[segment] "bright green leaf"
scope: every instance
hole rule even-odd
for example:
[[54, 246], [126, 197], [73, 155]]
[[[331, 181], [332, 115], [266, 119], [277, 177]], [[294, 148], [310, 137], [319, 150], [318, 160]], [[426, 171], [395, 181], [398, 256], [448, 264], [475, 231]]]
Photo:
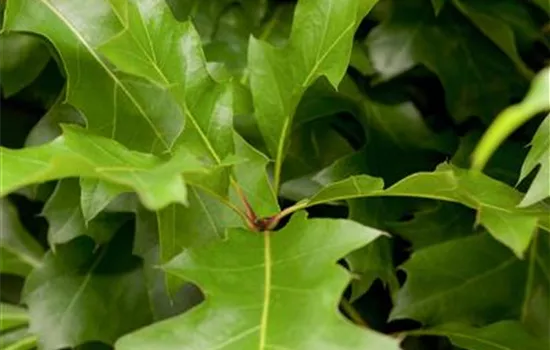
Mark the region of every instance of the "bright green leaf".
[[475, 169], [482, 169], [500, 144], [513, 132], [524, 123], [539, 113], [550, 110], [550, 73], [550, 67], [547, 67], [537, 74], [531, 83], [531, 86], [528, 92], [520, 103], [510, 106], [502, 111], [484, 135], [473, 154], [472, 159], [472, 167]]
[[273, 215], [280, 211], [276, 196], [272, 187], [266, 168], [269, 162], [268, 158], [248, 143], [239, 135], [235, 132], [234, 137], [236, 154], [248, 160], [245, 162], [234, 166], [235, 179], [239, 183], [251, 206], [259, 217]]
[[[305, 91], [318, 77], [325, 76], [335, 88], [344, 75], [351, 53], [354, 32], [360, 21], [377, 1], [363, 1], [359, 7], [358, 1], [350, 0], [343, 1], [325, 0], [317, 1], [305, 0], [299, 2], [296, 7], [292, 30], [289, 40], [283, 48], [276, 48], [252, 37], [249, 44], [248, 65], [250, 72], [250, 83], [258, 126], [266, 142], [270, 155], [275, 158], [275, 189], [278, 190], [280, 183], [280, 172], [285, 153], [294, 115], [299, 101]], [[313, 16], [316, 21], [310, 21]]]
[[42, 256], [44, 252], [42, 248], [26, 230], [23, 226], [18, 217], [16, 208], [5, 198], [1, 198], [0, 201], [0, 261], [0, 272], [5, 273], [26, 276], [32, 269], [41, 265]]
[[[186, 127], [178, 139], [177, 144], [184, 144], [199, 156], [211, 160], [213, 165], [218, 165], [233, 152], [232, 107], [232, 96], [229, 83], [218, 84], [209, 74], [201, 46], [200, 38], [190, 22], [182, 23], [177, 21], [164, 1], [152, 0], [144, 0], [136, 2], [112, 1], [114, 9], [124, 21], [125, 30], [102, 45], [100, 50], [119, 68], [129, 73], [144, 77], [168, 89], [171, 96], [185, 113]], [[204, 187], [223, 196], [227, 196], [228, 174], [225, 170], [211, 179], [195, 179]]]
[[[347, 220], [315, 219], [307, 220], [301, 212], [281, 231], [259, 234], [239, 229], [230, 230], [227, 239], [208, 246], [188, 249], [164, 267], [170, 273], [183, 279], [194, 281], [202, 288], [206, 296], [206, 301], [186, 314], [149, 327], [123, 338], [117, 342], [117, 349], [180, 349], [182, 343], [189, 349], [257, 349], [278, 348], [307, 350], [320, 348], [341, 349], [371, 348], [376, 349], [398, 349], [398, 342], [369, 330], [351, 326], [337, 311], [340, 295], [350, 276], [335, 265], [336, 260], [351, 250], [359, 248], [379, 236], [380, 232]], [[205, 338], [195, 329], [204, 329], [209, 335]], [[312, 294], [323, 297], [311, 298]]]
[[104, 136], [110, 137], [135, 150], [160, 153], [171, 149], [176, 139], [182, 131], [184, 118], [180, 109], [166, 90], [140, 79], [120, 73], [100, 55], [98, 48], [102, 43], [117, 34], [123, 29], [123, 25], [106, 0], [90, 0], [75, 2], [68, 0], [8, 1], [4, 21], [4, 30], [32, 32], [48, 38], [59, 53], [68, 78], [67, 101], [82, 111], [86, 118], [88, 128]]
[[521, 58], [518, 52], [514, 30], [511, 24], [519, 23], [530, 28], [527, 29], [531, 32], [537, 32], [536, 25], [532, 20], [527, 10], [521, 2], [510, 0], [492, 0], [482, 2], [469, 0], [453, 0], [454, 5], [466, 16], [511, 59], [521, 72], [527, 77], [532, 77], [534, 74]]
[[548, 227], [548, 222], [542, 219], [547, 218], [548, 208], [542, 204], [534, 207], [522, 209], [517, 207], [522, 197], [521, 193], [506, 185], [479, 173], [474, 173], [444, 164], [431, 174], [427, 172], [414, 174], [384, 190], [383, 183], [381, 179], [365, 175], [353, 176], [347, 179], [325, 187], [308, 201], [304, 201], [300, 206], [305, 207], [330, 202], [355, 198], [386, 196], [416, 197], [441, 200], [459, 203], [477, 210], [478, 214], [477, 220], [490, 232], [492, 236], [513, 250], [517, 256], [522, 257], [529, 244], [537, 226]]
[[5, 331], [11, 328], [14, 328], [28, 324], [29, 316], [27, 312], [24, 308], [12, 304], [0, 303], [0, 331]]
[[[157, 212], [159, 243], [160, 254], [159, 258], [160, 264], [165, 264], [177, 255], [189, 248], [196, 247], [224, 237], [226, 227], [239, 227], [242, 223], [239, 217], [229, 208], [221, 202], [210, 197], [198, 189], [191, 186], [189, 196], [189, 206], [185, 207], [178, 204], [172, 204]], [[182, 285], [182, 280], [171, 275], [166, 275], [167, 291], [172, 294]]]
[[522, 201], [519, 205], [523, 207], [532, 205], [546, 198], [550, 197], [550, 116], [549, 114], [541, 124], [533, 138], [531, 143], [531, 147], [521, 169], [520, 177], [520, 181], [524, 179], [539, 165], [540, 166], [535, 177], [532, 182], [528, 191]]
[[160, 208], [174, 202], [187, 204], [187, 192], [182, 176], [183, 172], [199, 172], [204, 171], [203, 165], [185, 149], [180, 148], [169, 161], [164, 161], [152, 155], [130, 151], [115, 141], [91, 134], [80, 128], [65, 125], [63, 136], [46, 145], [18, 150], [1, 149], [2, 163], [4, 168], [0, 192], [4, 194], [26, 185], [62, 178], [79, 176], [103, 179], [135, 190], [145, 205], [150, 208]]

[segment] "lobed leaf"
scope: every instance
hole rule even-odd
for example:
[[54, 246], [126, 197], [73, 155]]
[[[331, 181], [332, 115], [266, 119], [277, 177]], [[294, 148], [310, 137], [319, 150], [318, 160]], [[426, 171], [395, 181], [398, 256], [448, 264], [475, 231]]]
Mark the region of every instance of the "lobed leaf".
[[[117, 15], [123, 30], [116, 36], [112, 37], [101, 45], [100, 51], [121, 70], [146, 78], [165, 88], [172, 99], [185, 114], [186, 124], [182, 134], [173, 140], [179, 145], [183, 144], [199, 156], [210, 160], [213, 165], [220, 165], [225, 158], [233, 153], [232, 102], [232, 93], [229, 84], [216, 82], [209, 74], [202, 49], [200, 38], [190, 22], [181, 23], [176, 20], [164, 0], [142, 0], [133, 2], [113, 0], [111, 4], [113, 10]], [[227, 196], [228, 174], [226, 169], [210, 178], [195, 179], [195, 182], [219, 195]]]
[[2, 148], [0, 154], [4, 169], [0, 187], [0, 195], [5, 194], [29, 184], [38, 183], [68, 177], [88, 177], [101, 179], [125, 186], [129, 192], [130, 188], [136, 191], [145, 205], [150, 208], [160, 208], [174, 202], [187, 204], [187, 191], [183, 180], [182, 173], [187, 172], [202, 172], [206, 169], [197, 159], [186, 150], [181, 148], [168, 160], [164, 161], [152, 155], [130, 151], [115, 141], [89, 133], [80, 128], [72, 126], [64, 126], [63, 136], [46, 145], [15, 150]]
[[300, 207], [304, 207], [341, 200], [356, 198], [387, 196], [416, 197], [441, 200], [459, 203], [474, 209], [478, 211], [477, 221], [490, 232], [493, 237], [513, 250], [517, 256], [522, 257], [529, 244], [537, 226], [547, 229], [549, 224], [547, 218], [548, 208], [542, 204], [529, 208], [517, 208], [522, 196], [520, 192], [504, 184], [479, 173], [473, 173], [444, 164], [434, 172], [425, 172], [414, 174], [400, 181], [387, 189], [383, 189], [383, 183], [381, 179], [365, 175], [353, 176], [325, 187], [310, 199], [301, 203]]
[[[240, 229], [229, 230], [227, 239], [202, 247], [188, 249], [164, 267], [169, 274], [197, 283], [206, 294], [206, 301], [187, 313], [154, 325], [122, 338], [116, 344], [117, 349], [149, 349], [156, 346], [165, 349], [180, 349], [183, 343], [186, 349], [216, 348], [221, 349], [347, 349], [368, 348], [399, 349], [397, 341], [364, 329], [352, 326], [336, 312], [340, 294], [349, 278], [343, 270], [336, 267], [335, 261], [347, 252], [360, 247], [380, 236], [380, 232], [347, 220], [319, 219], [306, 220], [305, 215], [301, 213], [296, 215], [286, 227], [279, 231], [256, 234]], [[197, 328], [209, 333], [206, 338]], [[311, 298], [312, 293], [319, 298]]]
[[0, 271], [1, 273], [25, 276], [34, 268], [41, 265], [42, 256], [44, 252], [42, 248], [39, 244], [26, 230], [19, 219], [16, 208], [11, 204], [7, 198], [0, 198]]
[[104, 136], [116, 139], [127, 147], [140, 151], [158, 153], [170, 150], [183, 128], [184, 118], [180, 109], [166, 90], [144, 80], [122, 73], [105, 60], [98, 50], [101, 44], [119, 33], [123, 28], [117, 13], [113, 11], [106, 0], [88, 0], [76, 2], [68, 0], [10, 0], [6, 7], [3, 30], [31, 32], [47, 38], [59, 53], [67, 76], [67, 100], [84, 114], [89, 129]]
[[280, 171], [286, 150], [292, 124], [292, 120], [299, 102], [306, 89], [319, 77], [325, 76], [333, 86], [337, 86], [344, 75], [350, 58], [354, 32], [360, 21], [377, 1], [360, 2], [353, 0], [340, 1], [326, 0], [318, 1], [304, 0], [297, 4], [290, 37], [285, 47], [277, 48], [252, 37], [249, 43], [248, 66], [250, 73], [250, 83], [258, 125], [271, 156], [275, 158], [275, 187], [277, 191], [280, 184]]

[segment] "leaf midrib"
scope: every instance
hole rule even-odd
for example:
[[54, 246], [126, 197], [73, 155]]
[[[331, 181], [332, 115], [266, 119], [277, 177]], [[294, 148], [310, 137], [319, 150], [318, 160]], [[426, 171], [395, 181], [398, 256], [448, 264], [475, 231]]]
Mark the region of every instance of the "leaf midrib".
[[86, 49], [94, 59], [111, 78], [116, 85], [122, 90], [138, 111], [147, 122], [156, 136], [162, 143], [164, 147], [168, 150], [171, 148], [168, 142], [163, 137], [143, 108], [124, 85], [106, 65], [87, 41], [83, 38], [70, 21], [65, 18], [48, 0], [40, 0], [55, 16], [59, 18], [76, 37], [79, 41]]

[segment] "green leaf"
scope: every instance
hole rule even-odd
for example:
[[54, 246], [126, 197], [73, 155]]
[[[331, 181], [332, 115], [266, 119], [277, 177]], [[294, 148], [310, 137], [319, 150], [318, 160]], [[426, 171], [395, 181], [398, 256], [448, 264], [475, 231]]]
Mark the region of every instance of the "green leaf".
[[509, 104], [510, 99], [522, 93], [525, 86], [525, 80], [503, 51], [487, 39], [452, 6], [445, 6], [437, 17], [430, 3], [423, 1], [415, 1], [393, 6], [391, 16], [370, 32], [367, 38], [367, 44], [373, 64], [384, 81], [407, 71], [417, 65], [423, 65], [438, 76], [445, 90], [446, 105], [456, 121], [461, 122], [472, 116], [479, 116], [485, 121], [491, 121], [497, 113]]
[[42, 256], [44, 252], [42, 248], [26, 230], [23, 226], [18, 217], [16, 209], [6, 198], [1, 198], [0, 201], [0, 260], [0, 272], [3, 273], [25, 276], [34, 268], [41, 265]]
[[[200, 37], [190, 22], [182, 23], [176, 21], [165, 1], [151, 0], [144, 0], [138, 2], [112, 1], [114, 11], [124, 20], [125, 30], [102, 45], [101, 50], [117, 67], [129, 73], [144, 77], [168, 89], [171, 96], [185, 113], [186, 126], [182, 134], [178, 137], [177, 144], [183, 144], [199, 156], [210, 160], [213, 165], [218, 165], [233, 152], [232, 101], [231, 86], [227, 83], [219, 84], [209, 75], [201, 45]], [[224, 170], [213, 178], [195, 179], [195, 182], [217, 194], [227, 196], [228, 172]]]
[[346, 259], [350, 267], [351, 272], [355, 275], [355, 279], [352, 280], [350, 301], [354, 301], [366, 293], [376, 279], [380, 279], [388, 288], [393, 295], [399, 288], [399, 284], [394, 270], [392, 252], [391, 240], [387, 237], [380, 237], [372, 243], [349, 254]]
[[466, 16], [514, 62], [520, 72], [527, 77], [532, 77], [534, 74], [521, 58], [518, 52], [514, 30], [511, 24], [521, 23], [522, 27], [527, 27], [527, 31], [537, 33], [537, 28], [524, 5], [520, 2], [509, 0], [500, 0], [479, 2], [470, 0], [453, 0], [453, 4]]
[[126, 192], [126, 188], [118, 184], [93, 178], [80, 178], [80, 204], [83, 217], [86, 223], [92, 220], [116, 198], [122, 193]]
[[475, 173], [460, 169], [447, 164], [443, 164], [434, 172], [423, 172], [414, 174], [404, 179], [387, 189], [383, 190], [383, 183], [381, 179], [365, 175], [353, 176], [345, 180], [335, 183], [324, 188], [310, 199], [301, 203], [299, 207], [304, 207], [346, 199], [383, 196], [392, 196], [415, 197], [443, 200], [462, 204], [478, 211], [477, 221], [486, 228], [493, 237], [513, 250], [518, 257], [522, 257], [529, 244], [537, 226], [548, 227], [547, 216], [548, 208], [543, 204], [527, 208], [517, 208], [522, 196], [520, 192], [504, 184], [479, 173]]
[[490, 236], [484, 234], [459, 239], [436, 245], [414, 252], [410, 260], [402, 266], [407, 273], [407, 281], [396, 297], [396, 304], [390, 315], [391, 319], [413, 318], [426, 326], [430, 326], [457, 321], [475, 324], [484, 324], [519, 315], [520, 309], [518, 298], [524, 293], [526, 264], [520, 261], [505, 248], [493, 240]]
[[[227, 227], [239, 227], [242, 223], [236, 213], [222, 203], [206, 195], [198, 189], [191, 186], [189, 196], [189, 207], [173, 204], [157, 212], [160, 256], [159, 260], [161, 264], [165, 264], [177, 255], [189, 248], [203, 245], [208, 242], [222, 238]], [[172, 294], [182, 285], [182, 280], [171, 275], [166, 276], [167, 291]]]
[[550, 344], [550, 272], [547, 267], [550, 266], [550, 237], [547, 232], [539, 231], [533, 240], [530, 251], [529, 258], [528, 279], [522, 307], [521, 321], [530, 331], [545, 340], [547, 344]]
[[475, 212], [468, 208], [454, 203], [435, 201], [421, 210], [415, 211], [411, 220], [403, 221], [395, 221], [387, 223], [390, 231], [408, 240], [412, 245], [413, 250], [421, 249], [432, 245], [467, 236], [474, 233], [475, 219]]
[[[345, 73], [351, 52], [354, 32], [360, 21], [377, 1], [363, 1], [359, 7], [358, 1], [351, 0], [341, 1], [327, 0], [317, 1], [305, 0], [298, 3], [295, 12], [292, 30], [289, 40], [284, 47], [277, 48], [252, 37], [249, 44], [248, 65], [250, 72], [250, 83], [258, 126], [266, 142], [270, 155], [275, 158], [275, 189], [278, 190], [280, 183], [280, 172], [291, 129], [293, 117], [299, 101], [306, 89], [319, 77], [325, 76], [333, 86], [337, 86]], [[316, 21], [309, 21], [314, 16]]]
[[[230, 230], [226, 240], [203, 247], [189, 249], [165, 266], [166, 271], [183, 279], [190, 280], [200, 285], [207, 297], [205, 302], [185, 314], [151, 326], [123, 338], [117, 342], [117, 349], [180, 349], [182, 343], [189, 349], [217, 348], [222, 349], [264, 349], [268, 348], [305, 349], [333, 348], [342, 349], [370, 348], [377, 349], [398, 349], [398, 341], [352, 325], [336, 312], [340, 295], [349, 279], [348, 275], [335, 265], [336, 260], [352, 250], [360, 247], [378, 237], [381, 233], [348, 220], [318, 219], [306, 220], [304, 213], [299, 213], [281, 231], [259, 234], [239, 229]], [[203, 329], [209, 333], [209, 337], [204, 337], [195, 329]], [[323, 297], [312, 299], [311, 294]]]
[[538, 113], [550, 110], [550, 101], [548, 97], [550, 93], [550, 67], [547, 67], [538, 73], [531, 83], [531, 87], [521, 102], [508, 107], [499, 114], [494, 122], [486, 132], [473, 154], [472, 159], [472, 167], [475, 169], [482, 169], [496, 149], [508, 136], [529, 119], [533, 118]]
[[108, 246], [97, 248], [96, 244], [86, 237], [79, 238], [59, 247], [56, 254], [48, 253], [42, 266], [29, 275], [24, 288], [24, 299], [29, 309], [31, 331], [38, 336], [41, 348], [49, 350], [75, 346], [90, 341], [100, 341], [110, 345], [122, 335], [145, 325], [151, 321], [151, 314], [143, 274], [139, 261], [130, 255], [127, 242], [131, 235], [126, 227]]
[[68, 78], [67, 101], [82, 111], [86, 118], [88, 128], [105, 136], [110, 137], [135, 150], [160, 153], [171, 149], [176, 139], [182, 131], [184, 118], [180, 109], [167, 91], [145, 81], [121, 73], [102, 57], [98, 49], [101, 44], [121, 31], [125, 23], [120, 23], [118, 14], [113, 11], [106, 0], [90, 0], [75, 2], [64, 0], [8, 1], [4, 21], [4, 30], [32, 32], [48, 38], [60, 54]]
[[5, 331], [11, 328], [14, 328], [28, 324], [29, 316], [27, 312], [24, 308], [12, 304], [0, 303], [0, 331]]
[[0, 37], [0, 47], [2, 47], [0, 58], [0, 74], [2, 77], [2, 90], [5, 98], [7, 98], [15, 94], [33, 82], [44, 68], [50, 59], [50, 55], [46, 46], [39, 37], [21, 33], [3, 33]]
[[157, 213], [149, 211], [139, 207], [136, 213], [136, 228], [133, 252], [143, 259], [143, 267], [149, 299], [155, 321], [161, 320], [184, 312], [199, 303], [203, 298], [199, 290], [195, 287], [188, 283], [174, 293], [169, 294], [167, 290], [166, 275], [162, 269], [158, 268], [160, 261], [159, 236], [159, 229]]
[[42, 145], [52, 141], [63, 133], [60, 124], [77, 124], [81, 126], [85, 126], [85, 118], [77, 109], [70, 105], [63, 102], [64, 96], [60, 95], [55, 103], [41, 119], [38, 122], [32, 129], [28, 135], [25, 142], [25, 147]]
[[441, 11], [443, 7], [446, 4], [447, 0], [431, 0], [432, 4], [432, 5], [434, 9], [435, 14], [438, 15]]
[[519, 182], [524, 179], [539, 165], [540, 165], [536, 175], [531, 184], [529, 189], [519, 206], [524, 207], [529, 206], [550, 197], [550, 113], [541, 124], [533, 138], [531, 143], [531, 147], [521, 169]]
[[37, 341], [36, 336], [30, 334], [26, 328], [22, 329], [17, 329], [7, 333], [0, 335], [0, 347], [4, 350], [27, 350], [36, 349]]
[[101, 244], [108, 242], [119, 228], [128, 220], [128, 217], [122, 214], [111, 214], [103, 213], [98, 217], [91, 221], [87, 222], [84, 217], [80, 205], [80, 188], [78, 179], [71, 178], [62, 180], [58, 183], [57, 187], [44, 206], [42, 214], [47, 220], [49, 225], [48, 230], [48, 242], [55, 250], [55, 245], [65, 243], [81, 235], [85, 235], [93, 239], [96, 243]]
[[236, 154], [248, 160], [234, 166], [234, 171], [235, 177], [251, 206], [259, 217], [263, 217], [275, 214], [280, 211], [277, 198], [267, 173], [266, 168], [269, 162], [268, 158], [248, 143], [239, 135], [235, 131], [234, 136], [235, 148]]
[[26, 185], [62, 178], [79, 176], [97, 178], [125, 186], [128, 190], [132, 189], [136, 191], [145, 205], [150, 208], [156, 209], [175, 202], [186, 204], [187, 191], [181, 174], [185, 172], [199, 172], [204, 171], [203, 165], [185, 149], [181, 148], [177, 150], [172, 158], [166, 161], [152, 155], [130, 151], [115, 141], [91, 134], [80, 128], [69, 126], [63, 126], [63, 136], [46, 145], [18, 150], [1, 149], [2, 163], [5, 168], [1, 181], [0, 193], [4, 194]]
[[476, 328], [462, 324], [448, 324], [429, 329], [409, 332], [410, 335], [447, 336], [453, 344], [462, 348], [472, 350], [542, 350], [546, 348], [545, 344], [533, 337], [518, 321], [503, 321], [481, 328]]

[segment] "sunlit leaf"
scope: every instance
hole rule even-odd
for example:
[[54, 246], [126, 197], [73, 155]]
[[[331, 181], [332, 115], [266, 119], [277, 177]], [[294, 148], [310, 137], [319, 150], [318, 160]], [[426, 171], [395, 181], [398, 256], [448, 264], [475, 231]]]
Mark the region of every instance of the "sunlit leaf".
[[[197, 283], [205, 292], [206, 301], [188, 313], [154, 325], [122, 338], [117, 344], [117, 349], [149, 349], [156, 346], [165, 349], [180, 349], [182, 343], [189, 349], [217, 348], [222, 349], [259, 349], [274, 348], [297, 349], [347, 349], [368, 348], [399, 349], [397, 341], [350, 324], [336, 311], [340, 295], [350, 276], [335, 265], [336, 260], [351, 250], [359, 248], [379, 236], [380, 232], [347, 220], [315, 219], [307, 220], [301, 212], [282, 230], [272, 233], [255, 234], [241, 229], [230, 230], [226, 240], [204, 247], [187, 250], [164, 267], [171, 274]], [[208, 329], [209, 337], [203, 337], [196, 329]], [[323, 297], [313, 299], [312, 294]]]
[[165, 161], [150, 154], [140, 153], [131, 151], [114, 141], [89, 133], [82, 129], [70, 126], [64, 126], [63, 136], [43, 146], [31, 147], [19, 150], [1, 148], [2, 163], [4, 167], [1, 180], [0, 193], [5, 194], [25, 185], [48, 181], [54, 179], [79, 176], [103, 179], [125, 186], [136, 191], [146, 206], [152, 208], [159, 208], [173, 202], [186, 203], [187, 192], [181, 173], [190, 172], [204, 171], [203, 165], [191, 154], [183, 148], [179, 149], [171, 159]]
[[498, 240], [514, 251], [518, 256], [522, 257], [530, 242], [537, 225], [547, 228], [549, 224], [547, 220], [548, 208], [542, 204], [533, 207], [521, 209], [516, 207], [521, 202], [522, 194], [511, 187], [478, 173], [474, 173], [444, 164], [434, 172], [426, 172], [414, 174], [383, 190], [383, 183], [381, 179], [365, 175], [353, 176], [349, 178], [325, 187], [308, 201], [303, 202], [302, 206], [310, 206], [330, 202], [355, 198], [386, 196], [416, 197], [441, 200], [459, 203], [474, 209], [478, 211], [477, 221], [482, 225]]
[[59, 53], [68, 78], [67, 101], [82, 111], [86, 118], [88, 128], [104, 136], [112, 137], [126, 146], [136, 150], [160, 152], [170, 150], [176, 139], [182, 131], [184, 119], [182, 112], [167, 91], [140, 79], [120, 73], [100, 55], [98, 48], [102, 43], [117, 34], [123, 29], [123, 25], [106, 0], [89, 0], [76, 2], [64, 0], [33, 0], [29, 1], [8, 1], [4, 21], [4, 30], [32, 32], [48, 38]]
[[[250, 83], [258, 125], [263, 136], [270, 154], [276, 160], [275, 169], [275, 188], [278, 189], [280, 184], [280, 169], [286, 150], [295, 111], [299, 101], [308, 86], [321, 76], [325, 76], [333, 86], [337, 86], [344, 75], [351, 53], [354, 31], [362, 17], [373, 7], [376, 1], [363, 1], [360, 7], [357, 1], [350, 0], [334, 2], [333, 0], [311, 1], [299, 1], [296, 8], [291, 35], [286, 45], [280, 48], [276, 48], [260, 40], [251, 37], [249, 46], [248, 65], [250, 72]], [[309, 21], [314, 16], [317, 21]]]

